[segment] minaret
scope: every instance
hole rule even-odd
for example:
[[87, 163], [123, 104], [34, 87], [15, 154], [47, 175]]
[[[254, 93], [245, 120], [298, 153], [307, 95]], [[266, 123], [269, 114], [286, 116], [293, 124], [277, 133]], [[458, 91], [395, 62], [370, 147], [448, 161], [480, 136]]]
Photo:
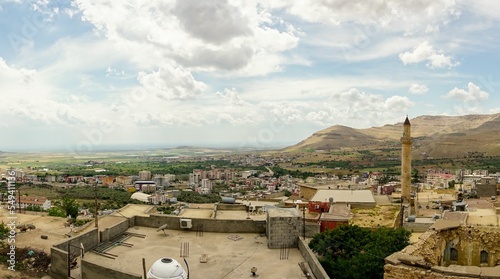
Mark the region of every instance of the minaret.
[[411, 129], [411, 124], [407, 116], [404, 123], [404, 128], [403, 135], [401, 138], [402, 147], [401, 172], [401, 180], [402, 198], [404, 198], [404, 202], [410, 202], [411, 182], [411, 150], [412, 146]]

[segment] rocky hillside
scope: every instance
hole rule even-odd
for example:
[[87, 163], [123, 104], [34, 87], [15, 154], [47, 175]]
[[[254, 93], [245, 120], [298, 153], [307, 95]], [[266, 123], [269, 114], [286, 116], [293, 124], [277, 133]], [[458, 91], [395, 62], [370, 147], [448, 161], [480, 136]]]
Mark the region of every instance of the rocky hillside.
[[[466, 156], [472, 154], [481, 154], [487, 156], [500, 156], [500, 113], [496, 114], [482, 115], [448, 116], [420, 116], [410, 120], [412, 133], [414, 139], [413, 152], [415, 157], [432, 157], [437, 158]], [[367, 150], [398, 147], [403, 128], [403, 121], [395, 124], [365, 129], [356, 129], [338, 125], [316, 132], [308, 138], [293, 146], [288, 147], [285, 151], [312, 150], [332, 150], [346, 148], [353, 148]]]

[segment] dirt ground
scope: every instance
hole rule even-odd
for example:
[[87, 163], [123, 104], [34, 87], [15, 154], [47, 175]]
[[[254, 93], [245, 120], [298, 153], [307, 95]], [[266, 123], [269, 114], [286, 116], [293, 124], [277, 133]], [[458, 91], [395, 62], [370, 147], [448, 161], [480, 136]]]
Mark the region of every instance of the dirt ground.
[[401, 206], [397, 205], [378, 205], [374, 208], [356, 208], [352, 209], [353, 217], [350, 221], [351, 224], [360, 226], [361, 227], [392, 227], [395, 219]]
[[[15, 213], [12, 217], [2, 206], [0, 213], [0, 221], [7, 224], [11, 221], [15, 221], [18, 224], [32, 224], [37, 228], [21, 233], [17, 229], [18, 233], [15, 238], [16, 246], [21, 247], [35, 247], [44, 251], [45, 252], [50, 253], [50, 249], [53, 245], [62, 241], [69, 237], [65, 234], [73, 234], [70, 228], [65, 226], [66, 219], [64, 218], [48, 216], [46, 213], [39, 213], [36, 215]], [[42, 239], [40, 235], [46, 235], [48, 239]]]
[[[32, 224], [37, 228], [21, 233], [18, 229], [15, 239], [15, 243], [16, 247], [32, 247], [41, 250], [46, 253], [50, 254], [50, 249], [53, 245], [62, 241], [69, 237], [65, 234], [75, 234], [75, 232], [71, 232], [70, 228], [63, 226], [67, 219], [63, 218], [47, 216], [46, 213], [28, 214], [15, 213], [14, 215], [10, 215], [3, 204], [0, 209], [0, 222], [3, 222], [7, 224], [11, 221], [15, 221], [18, 224]], [[35, 277], [25, 275], [18, 271], [11, 271], [7, 269], [7, 266], [2, 264], [0, 267], [0, 278], [23, 279], [32, 279]], [[40, 235], [44, 235], [48, 237], [47, 239], [42, 239]], [[43, 274], [41, 276], [37, 278], [43, 278]]]

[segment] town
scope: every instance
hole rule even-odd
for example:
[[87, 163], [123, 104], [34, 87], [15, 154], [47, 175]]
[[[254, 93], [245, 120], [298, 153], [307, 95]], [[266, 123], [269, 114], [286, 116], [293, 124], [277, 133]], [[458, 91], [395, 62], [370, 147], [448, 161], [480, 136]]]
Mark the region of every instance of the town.
[[[191, 251], [204, 250], [198, 263], [191, 263], [192, 274], [190, 278], [202, 278], [194, 271], [209, 270], [217, 279], [231, 274], [239, 279], [245, 271], [236, 269], [216, 272], [220, 266], [207, 264], [214, 255], [206, 252], [203, 242], [196, 241], [189, 233], [195, 233], [196, 237], [207, 235], [216, 240], [228, 232], [230, 237], [240, 241], [247, 234], [256, 233], [265, 255], [274, 249], [280, 249], [280, 260], [292, 258], [300, 263], [295, 270], [289, 270], [287, 265], [271, 268], [256, 260], [260, 267], [252, 267], [251, 275], [281, 272], [281, 278], [329, 278], [308, 246], [314, 245], [316, 236], [348, 225], [371, 229], [388, 228], [402, 228], [411, 234], [409, 247], [386, 258], [384, 278], [397, 278], [407, 266], [420, 267], [407, 262], [409, 258], [418, 258], [420, 262], [430, 261], [424, 256], [416, 256], [414, 252], [433, 248], [428, 247], [440, 233], [474, 227], [477, 234], [485, 235], [480, 227], [486, 227], [494, 242], [498, 233], [499, 222], [497, 213], [500, 206], [496, 199], [500, 189], [500, 173], [482, 169], [440, 169], [412, 170], [410, 127], [408, 120], [405, 124], [407, 138], [402, 137], [402, 156], [400, 173], [388, 170], [374, 171], [345, 170], [340, 166], [317, 172], [293, 169], [300, 157], [293, 155], [263, 153], [174, 157], [157, 156], [132, 162], [93, 160], [67, 165], [15, 167], [5, 169], [2, 178], [4, 186], [2, 195], [3, 209], [2, 217], [16, 216], [15, 234], [9, 236], [18, 243], [51, 253], [51, 267], [42, 271], [55, 278], [63, 278], [68, 274], [80, 278], [97, 278], [95, 274], [107, 274], [105, 278], [119, 278], [115, 274], [125, 274], [131, 278], [143, 278], [133, 270], [140, 270], [140, 262], [132, 254], [141, 254], [151, 262], [151, 255], [140, 251], [118, 250], [115, 246], [125, 245], [126, 247], [155, 245], [164, 237], [171, 238], [174, 231], [179, 238], [167, 249], [172, 255], [157, 254], [158, 260], [149, 271], [168, 270], [189, 256], [189, 244], [194, 246]], [[484, 274], [497, 274], [496, 246], [486, 245], [491, 240], [480, 238], [476, 244], [461, 244], [456, 240], [448, 240], [432, 255], [442, 260], [430, 262], [438, 268], [425, 270], [451, 275], [459, 272], [461, 266], [476, 266], [480, 271], [465, 270], [463, 275]], [[130, 262], [129, 268], [115, 266], [117, 258]], [[458, 256], [464, 253], [479, 253], [477, 258]], [[79, 252], [71, 246], [80, 243], [83, 249]], [[180, 244], [181, 258], [173, 257], [179, 252], [175, 244]], [[150, 273], [147, 278], [168, 278]], [[133, 238], [150, 239], [134, 244]], [[55, 217], [50, 225], [46, 224], [49, 216]], [[138, 168], [142, 168], [134, 174], [125, 174]], [[9, 205], [17, 211], [8, 213]], [[179, 278], [190, 272], [182, 271]], [[239, 245], [252, 245], [241, 241]], [[69, 258], [61, 262], [58, 257]], [[143, 168], [146, 163], [151, 169]]]

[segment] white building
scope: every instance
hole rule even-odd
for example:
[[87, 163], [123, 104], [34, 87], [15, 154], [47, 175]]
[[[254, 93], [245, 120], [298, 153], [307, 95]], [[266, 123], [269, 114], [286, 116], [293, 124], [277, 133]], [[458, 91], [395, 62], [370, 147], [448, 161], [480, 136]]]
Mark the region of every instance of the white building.
[[22, 196], [16, 200], [17, 207], [23, 208], [27, 208], [29, 206], [39, 206], [42, 210], [47, 210], [51, 208], [51, 201], [44, 197], [28, 196]]

